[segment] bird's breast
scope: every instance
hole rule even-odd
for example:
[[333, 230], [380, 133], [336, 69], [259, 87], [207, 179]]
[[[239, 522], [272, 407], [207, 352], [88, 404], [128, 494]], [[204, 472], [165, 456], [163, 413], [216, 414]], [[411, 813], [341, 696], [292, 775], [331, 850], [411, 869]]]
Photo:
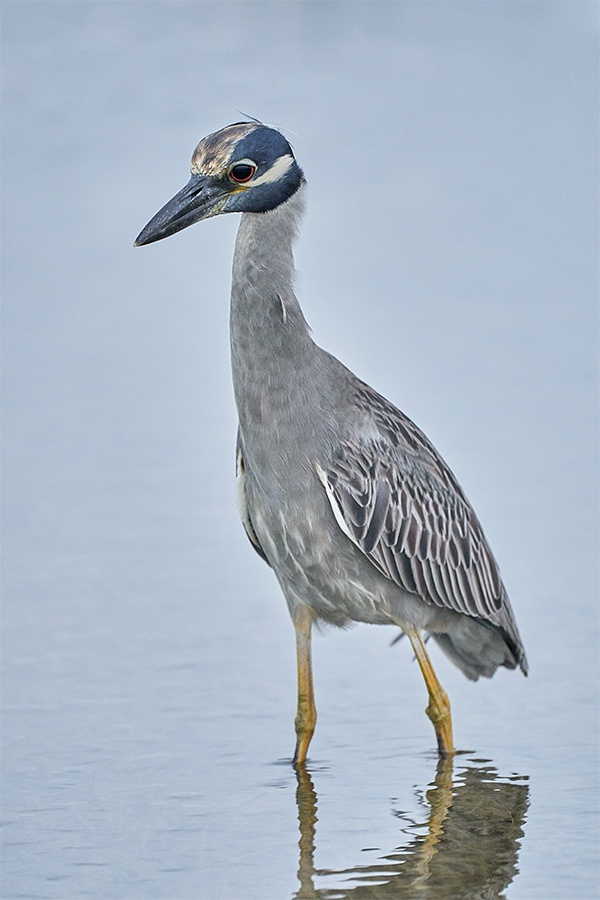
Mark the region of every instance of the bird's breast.
[[299, 603], [308, 606], [318, 618], [340, 626], [350, 621], [382, 623], [389, 622], [390, 618], [381, 587], [382, 577], [338, 527], [323, 486], [318, 477], [315, 463], [306, 459], [296, 445], [296, 453], [287, 457], [271, 458], [271, 465], [265, 468], [254, 467], [245, 456], [244, 488], [247, 512], [257, 538], [282, 587], [291, 611]]

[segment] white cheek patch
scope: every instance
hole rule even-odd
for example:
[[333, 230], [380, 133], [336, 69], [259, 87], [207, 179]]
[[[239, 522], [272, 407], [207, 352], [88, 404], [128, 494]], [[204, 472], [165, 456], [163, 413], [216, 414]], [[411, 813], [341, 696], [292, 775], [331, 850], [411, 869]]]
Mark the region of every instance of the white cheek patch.
[[264, 173], [259, 177], [254, 179], [248, 184], [248, 188], [252, 188], [262, 184], [274, 183], [280, 180], [293, 164], [294, 160], [292, 156], [288, 154], [277, 159], [275, 163]]

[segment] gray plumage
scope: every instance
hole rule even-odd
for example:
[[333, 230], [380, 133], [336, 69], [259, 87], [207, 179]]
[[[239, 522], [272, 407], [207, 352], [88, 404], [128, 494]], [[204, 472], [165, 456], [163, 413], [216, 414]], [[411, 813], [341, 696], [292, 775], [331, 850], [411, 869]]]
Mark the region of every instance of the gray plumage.
[[144, 228], [136, 243], [150, 243], [208, 216], [231, 211], [243, 212], [235, 245], [231, 300], [231, 363], [239, 423], [237, 461], [239, 506], [244, 527], [254, 547], [275, 571], [295, 623], [303, 616], [343, 626], [350, 621], [395, 625], [429, 633], [467, 677], [491, 676], [500, 665], [528, 672], [525, 653], [499, 570], [474, 512], [450, 469], [423, 433], [406, 416], [313, 341], [294, 291], [293, 245], [303, 208], [304, 179], [286, 139], [277, 131], [257, 123], [238, 123], [204, 139], [194, 153], [190, 183]]

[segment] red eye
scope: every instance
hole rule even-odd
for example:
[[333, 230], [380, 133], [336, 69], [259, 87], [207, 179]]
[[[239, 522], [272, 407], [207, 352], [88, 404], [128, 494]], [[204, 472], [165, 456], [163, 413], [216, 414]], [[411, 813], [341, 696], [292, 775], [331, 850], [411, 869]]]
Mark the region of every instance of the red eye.
[[232, 180], [238, 183], [246, 183], [253, 177], [256, 171], [256, 166], [253, 164], [244, 162], [234, 165], [230, 171], [229, 176]]

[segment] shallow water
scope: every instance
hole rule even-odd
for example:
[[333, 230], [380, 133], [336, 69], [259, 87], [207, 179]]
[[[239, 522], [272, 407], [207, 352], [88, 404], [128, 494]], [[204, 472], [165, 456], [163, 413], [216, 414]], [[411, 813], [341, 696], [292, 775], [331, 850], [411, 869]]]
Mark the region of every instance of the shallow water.
[[[596, 122], [596, 29], [593, 4], [3, 3], [4, 588], [3, 593], [2, 898], [191, 898], [257, 900], [299, 897], [590, 898], [598, 896], [598, 710], [596, 437]], [[390, 649], [394, 630], [367, 626], [315, 635], [314, 664], [319, 721], [306, 774], [292, 770], [295, 670], [293, 630], [275, 580], [251, 549], [237, 520], [232, 481], [235, 419], [228, 367], [227, 302], [235, 217], [204, 223], [156, 246], [133, 251], [131, 242], [148, 219], [187, 179], [188, 157], [200, 136], [240, 117], [239, 109], [286, 127], [310, 182], [309, 208], [298, 252], [300, 297], [317, 339], [419, 422], [452, 465], [478, 512], [502, 567], [527, 649], [531, 677], [501, 671], [493, 680], [470, 684], [433, 648], [435, 665], [452, 701], [458, 755], [452, 767], [438, 767], [420, 673], [404, 640]]]

